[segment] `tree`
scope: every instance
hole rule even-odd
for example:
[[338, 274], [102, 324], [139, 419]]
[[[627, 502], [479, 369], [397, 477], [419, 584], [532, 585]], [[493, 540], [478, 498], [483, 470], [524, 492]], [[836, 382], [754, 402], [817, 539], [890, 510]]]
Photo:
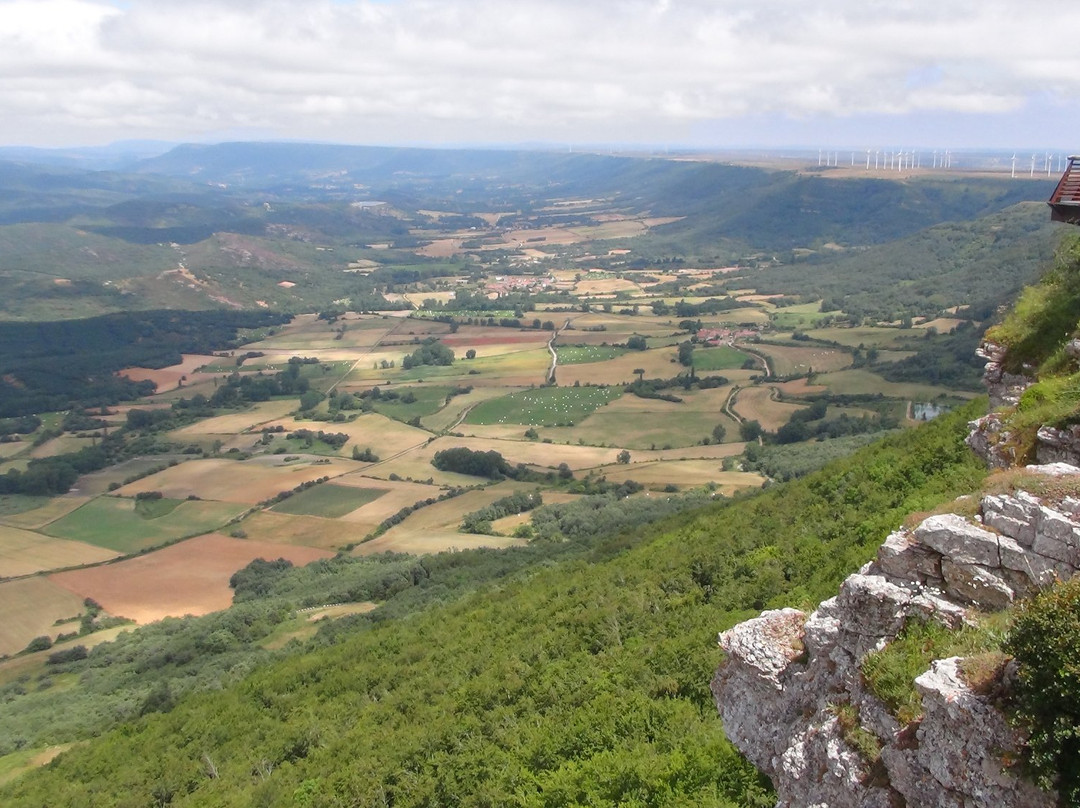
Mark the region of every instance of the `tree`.
[[684, 342], [679, 345], [677, 358], [680, 364], [687, 367], [692, 367], [693, 363], [693, 351], [694, 347], [692, 343], [688, 342]]
[[722, 443], [726, 436], [726, 427], [721, 422], [712, 429], [712, 438], [718, 443]]
[[763, 435], [764, 431], [759, 421], [755, 420], [744, 421], [740, 425], [740, 438], [744, 441], [756, 441]]
[[476, 358], [476, 350], [469, 348], [465, 354], [465, 358], [469, 360]]
[[1076, 765], [1080, 750], [1080, 667], [1076, 664], [1080, 656], [1080, 577], [1060, 583], [1041, 593], [1024, 607], [1009, 633], [1003, 648], [1017, 661], [1017, 682], [1015, 704], [1017, 718], [1030, 732], [1028, 743], [1028, 761], [1040, 785], [1057, 787], [1064, 805], [1080, 805], [1080, 769]]
[[452, 364], [454, 360], [454, 351], [433, 338], [428, 338], [411, 354], [402, 360], [402, 367], [407, 370], [420, 365], [435, 365], [447, 366]]
[[627, 348], [632, 350], [643, 351], [647, 349], [648, 345], [645, 336], [633, 335], [627, 339], [626, 346]]
[[617, 456], [617, 462], [621, 464], [627, 464], [630, 462], [631, 456], [630, 452], [624, 448]]
[[643, 381], [643, 377], [645, 370], [644, 368], [635, 368], [633, 371], [634, 374], [638, 376], [638, 380], [639, 382]]
[[323, 394], [316, 390], [309, 390], [300, 396], [299, 401], [301, 410], [310, 410], [315, 408], [323, 400]]

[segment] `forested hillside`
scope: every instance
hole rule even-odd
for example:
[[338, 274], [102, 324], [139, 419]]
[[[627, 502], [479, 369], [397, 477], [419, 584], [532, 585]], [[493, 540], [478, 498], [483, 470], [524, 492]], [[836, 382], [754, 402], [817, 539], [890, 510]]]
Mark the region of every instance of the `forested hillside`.
[[[773, 604], [816, 603], [872, 554], [877, 544], [911, 511], [925, 510], [971, 489], [985, 472], [962, 443], [977, 405], [872, 446], [803, 479], [600, 542], [586, 558], [546, 566], [397, 620], [360, 619], [322, 635], [324, 646], [260, 669], [239, 685], [186, 699], [165, 714], [151, 714], [89, 743], [73, 747], [48, 767], [28, 774], [0, 794], [8, 806], [264, 805], [529, 806], [607, 805], [670, 806], [772, 805], [767, 786], [724, 738], [707, 685], [718, 660], [715, 633]], [[96, 675], [74, 663], [71, 673]]]

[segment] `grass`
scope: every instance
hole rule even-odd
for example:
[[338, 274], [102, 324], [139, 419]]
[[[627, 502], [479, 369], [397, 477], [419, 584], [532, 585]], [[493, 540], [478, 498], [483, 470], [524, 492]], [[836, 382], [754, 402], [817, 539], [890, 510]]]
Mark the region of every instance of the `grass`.
[[347, 486], [339, 486], [327, 483], [307, 489], [274, 506], [273, 511], [294, 515], [318, 516], [328, 518], [339, 518], [377, 499], [386, 493], [385, 489], [358, 488]]
[[469, 412], [466, 421], [471, 424], [486, 425], [511, 423], [515, 424], [552, 426], [572, 425], [596, 411], [600, 407], [622, 395], [622, 390], [610, 387], [544, 387], [512, 394], [480, 403]]
[[71, 744], [65, 744], [61, 746], [52, 746], [45, 748], [23, 749], [11, 754], [0, 757], [0, 785], [10, 782], [29, 770], [47, 763], [63, 751], [71, 746]]
[[628, 353], [628, 349], [616, 346], [609, 346], [599, 345], [593, 346], [584, 345], [580, 346], [574, 346], [556, 347], [559, 365], [581, 364], [604, 361], [618, 357]]
[[162, 498], [160, 499], [136, 499], [134, 509], [135, 513], [143, 518], [148, 520], [160, 518], [166, 516], [174, 511], [184, 500]]
[[393, 391], [403, 396], [410, 393], [415, 397], [415, 401], [408, 403], [403, 403], [400, 399], [388, 400], [383, 398], [377, 399], [370, 399], [374, 411], [400, 421], [407, 422], [414, 418], [432, 415], [446, 405], [446, 396], [455, 388], [447, 386], [432, 386], [416, 385], [404, 389], [398, 388]]
[[[885, 704], [901, 723], [908, 725], [922, 716], [922, 701], [914, 685], [914, 679], [930, 668], [931, 661], [956, 656], [988, 659], [984, 655], [998, 650], [1005, 630], [1011, 620], [1011, 611], [1006, 611], [984, 616], [975, 627], [966, 625], [958, 630], [949, 629], [935, 621], [910, 620], [895, 640], [882, 649], [869, 655], [863, 663], [862, 674], [871, 692]], [[986, 688], [986, 665], [976, 660], [972, 665], [973, 686]]]
[[737, 425], [718, 412], [709, 412], [670, 405], [665, 408], [658, 406], [652, 411], [600, 411], [569, 428], [547, 428], [540, 432], [541, 439], [550, 438], [559, 443], [583, 441], [586, 445], [604, 445], [635, 449], [653, 449], [665, 447], [684, 447], [698, 444], [704, 437], [709, 436], [717, 423], [724, 423], [730, 440], [738, 438]]
[[696, 349], [693, 353], [693, 366], [698, 373], [712, 371], [740, 368], [750, 356], [730, 346], [720, 346], [715, 348]]
[[1080, 419], [1080, 373], [1070, 375], [1045, 377], [1024, 391], [1015, 410], [1006, 417], [1007, 428], [1010, 443], [1013, 447], [1018, 461], [1033, 460], [1037, 431], [1044, 425], [1063, 427], [1076, 422]]
[[782, 309], [773, 314], [773, 322], [776, 328], [783, 330], [792, 329], [804, 329], [813, 327], [826, 316], [820, 310], [819, 304], [805, 304], [800, 306], [793, 306]]
[[861, 726], [858, 709], [855, 705], [848, 703], [832, 705], [831, 709], [836, 718], [844, 741], [859, 754], [866, 764], [874, 764], [880, 759], [881, 745], [879, 740], [873, 733]]
[[192, 536], [216, 530], [243, 511], [246, 506], [230, 503], [203, 501], [182, 501], [168, 513], [152, 518], [146, 518], [137, 511], [135, 500], [115, 497], [99, 497], [49, 525], [45, 530], [49, 535], [81, 541], [125, 553], [132, 553], [187, 536]]
[[0, 518], [25, 513], [41, 507], [49, 503], [52, 498], [41, 496], [32, 496], [17, 494], [0, 495]]

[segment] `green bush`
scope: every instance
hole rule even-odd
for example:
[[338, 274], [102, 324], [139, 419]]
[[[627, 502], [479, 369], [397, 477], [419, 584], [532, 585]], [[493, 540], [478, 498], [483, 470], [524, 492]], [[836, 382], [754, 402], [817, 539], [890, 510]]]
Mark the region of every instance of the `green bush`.
[[1014, 703], [1016, 720], [1030, 732], [1028, 744], [1028, 764], [1036, 782], [1044, 788], [1057, 786], [1064, 805], [1080, 806], [1080, 768], [1075, 764], [1080, 758], [1080, 577], [1067, 582], [1058, 584], [1040, 594], [1023, 608], [1005, 642], [1004, 648], [1018, 662], [1018, 675]]
[[1019, 372], [1048, 364], [1043, 370], [1060, 371], [1064, 357], [1061, 346], [1077, 332], [1080, 300], [1080, 240], [1074, 240], [1060, 248], [1054, 268], [1045, 275], [1039, 284], [1025, 289], [1014, 308], [1002, 323], [987, 331], [987, 338], [1004, 345], [1009, 349], [1004, 363], [1008, 371]]

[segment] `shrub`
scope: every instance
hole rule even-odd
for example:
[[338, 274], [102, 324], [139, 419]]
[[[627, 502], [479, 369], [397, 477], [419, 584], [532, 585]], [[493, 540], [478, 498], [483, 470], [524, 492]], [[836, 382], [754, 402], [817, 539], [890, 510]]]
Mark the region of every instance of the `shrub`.
[[1075, 765], [1080, 756], [1080, 577], [1067, 582], [1055, 585], [1027, 603], [1018, 616], [1004, 644], [1005, 651], [1014, 656], [1018, 665], [1017, 683], [1014, 700], [1016, 720], [1029, 731], [1027, 763], [1036, 782], [1043, 788], [1057, 786], [1064, 805], [1080, 805], [1080, 769]]
[[58, 665], [82, 660], [88, 658], [88, 651], [85, 645], [76, 645], [76, 646], [53, 653], [47, 659], [46, 664], [51, 665]]
[[53, 644], [52, 640], [47, 634], [33, 638], [28, 644], [24, 650], [25, 653], [31, 653], [49, 649]]

